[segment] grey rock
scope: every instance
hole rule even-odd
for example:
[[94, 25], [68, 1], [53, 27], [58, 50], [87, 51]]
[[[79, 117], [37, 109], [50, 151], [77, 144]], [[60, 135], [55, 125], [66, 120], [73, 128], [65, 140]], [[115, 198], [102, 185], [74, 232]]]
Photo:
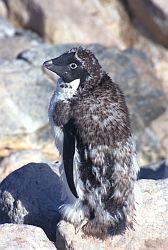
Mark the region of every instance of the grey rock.
[[38, 227], [27, 225], [6, 224], [2, 224], [4, 225], [0, 225], [0, 250], [40, 250], [56, 250], [55, 244], [49, 241], [49, 240], [42, 229]]
[[[48, 122], [47, 112], [50, 95], [53, 89], [51, 84], [48, 80], [43, 74], [40, 67], [38, 68], [33, 68], [27, 63], [21, 60], [17, 60], [9, 61], [5, 60], [0, 62], [1, 89], [0, 95], [3, 100], [3, 104], [0, 108], [0, 112], [4, 114], [0, 122], [1, 129], [0, 132], [0, 137], [11, 136], [22, 133], [32, 133], [42, 127]], [[40, 112], [42, 110], [45, 112]]]
[[[27, 149], [39, 149], [43, 147], [44, 151], [47, 145], [52, 143], [52, 137], [50, 136], [50, 132], [48, 124], [48, 104], [54, 89], [54, 86], [47, 76], [43, 74], [40, 64], [39, 67], [35, 67], [24, 61], [19, 59], [10, 61], [6, 60], [0, 60], [0, 98], [2, 98], [3, 102], [0, 107], [1, 116], [0, 125], [0, 141], [1, 157], [8, 153], [2, 151], [8, 149], [12, 151]], [[55, 155], [56, 153], [55, 149], [53, 149]], [[52, 147], [54, 148], [54, 142]]]
[[62, 165], [59, 163], [55, 164], [45, 163], [31, 163], [26, 165], [10, 174], [7, 178], [2, 181], [0, 185], [0, 224], [6, 223], [27, 224], [34, 225], [42, 228], [47, 235], [49, 239], [53, 241], [55, 240], [56, 226], [60, 219], [59, 208], [62, 204], [71, 202], [74, 198], [70, 192], [66, 182], [65, 177], [62, 173]]
[[104, 249], [109, 250], [113, 249], [114, 250], [150, 250], [167, 250], [168, 242], [168, 238], [167, 234], [168, 228], [168, 193], [167, 191], [168, 179], [155, 181], [153, 180], [142, 180], [137, 182], [141, 190], [141, 196], [139, 193], [138, 201], [138, 205], [136, 211], [137, 214], [136, 221], [134, 226], [134, 230], [128, 230], [122, 235], [117, 235], [110, 237], [103, 241], [87, 236], [87, 237], [80, 231], [76, 232], [72, 224], [62, 221], [59, 224], [57, 230], [56, 245], [58, 249], [63, 250], [69, 249], [76, 250], [78, 249], [83, 250], [91, 249], [89, 250], [100, 250]]

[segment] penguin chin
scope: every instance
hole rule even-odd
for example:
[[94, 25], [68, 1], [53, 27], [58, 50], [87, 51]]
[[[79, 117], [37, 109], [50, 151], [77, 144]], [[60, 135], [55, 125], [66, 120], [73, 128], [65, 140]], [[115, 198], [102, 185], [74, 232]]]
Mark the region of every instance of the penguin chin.
[[72, 87], [72, 89], [75, 93], [77, 91], [80, 84], [80, 79], [77, 79], [73, 80], [73, 81], [69, 83], [70, 87]]
[[64, 88], [72, 89], [70, 90], [73, 91], [75, 93], [77, 91], [80, 84], [80, 79], [76, 79], [68, 83], [66, 82], [61, 78], [59, 78], [58, 81], [59, 86], [64, 86]]

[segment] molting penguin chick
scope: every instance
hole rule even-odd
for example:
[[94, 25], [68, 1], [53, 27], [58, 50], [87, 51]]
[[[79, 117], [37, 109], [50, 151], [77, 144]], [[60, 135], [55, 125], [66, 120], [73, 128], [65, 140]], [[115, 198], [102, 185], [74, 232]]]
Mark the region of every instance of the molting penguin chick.
[[[91, 51], [78, 47], [70, 50], [59, 57], [52, 60], [47, 68], [53, 71], [61, 77], [63, 81], [69, 83], [76, 79], [80, 79], [79, 85], [73, 95], [68, 99], [58, 101], [53, 111], [53, 119], [56, 125], [61, 127], [66, 125], [68, 130], [72, 133], [75, 141], [74, 154], [71, 154], [74, 169], [73, 173], [75, 185], [78, 196], [74, 204], [67, 204], [62, 207], [62, 213], [65, 219], [81, 229], [87, 234], [102, 238], [111, 232], [117, 232], [120, 228], [124, 229], [128, 227], [132, 228], [135, 214], [135, 195], [134, 190], [138, 169], [135, 148], [130, 129], [130, 124], [128, 111], [124, 97], [118, 85], [113, 82], [106, 72], [103, 71], [97, 59]], [[72, 165], [69, 170], [72, 171]]]

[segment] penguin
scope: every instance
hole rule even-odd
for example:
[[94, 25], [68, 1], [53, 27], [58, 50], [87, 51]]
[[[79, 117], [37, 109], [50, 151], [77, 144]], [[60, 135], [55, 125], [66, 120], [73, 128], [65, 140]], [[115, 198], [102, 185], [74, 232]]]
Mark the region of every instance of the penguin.
[[[64, 53], [58, 57], [45, 62], [44, 67], [56, 73], [62, 80], [66, 84], [68, 84], [75, 90], [71, 96], [64, 99], [57, 100], [52, 112], [52, 119], [55, 125], [63, 130], [66, 129], [68, 145], [66, 149], [66, 153], [63, 152], [63, 158], [66, 158], [68, 147], [70, 151], [69, 156], [69, 165], [70, 179], [73, 179], [77, 197], [72, 204], [64, 204], [61, 208], [61, 212], [64, 219], [74, 225], [76, 229], [82, 229], [85, 234], [98, 238], [103, 238], [111, 234], [115, 234], [128, 228], [133, 228], [133, 223], [135, 219], [135, 207], [136, 203], [135, 190], [135, 185], [139, 168], [137, 160], [135, 144], [131, 132], [131, 128], [128, 110], [124, 96], [118, 84], [114, 83], [108, 74], [102, 68], [94, 54], [90, 50], [80, 47], [75, 47]], [[76, 80], [78, 84], [72, 87]]]

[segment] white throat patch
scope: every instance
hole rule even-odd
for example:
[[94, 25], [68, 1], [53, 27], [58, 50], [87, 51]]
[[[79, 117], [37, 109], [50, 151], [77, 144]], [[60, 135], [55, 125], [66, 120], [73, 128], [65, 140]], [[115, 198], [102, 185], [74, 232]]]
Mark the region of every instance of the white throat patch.
[[[71, 98], [76, 92], [80, 83], [80, 79], [76, 79], [73, 81], [69, 83], [62, 82], [64, 81], [61, 78], [59, 79], [58, 80], [56, 88], [56, 92], [57, 100], [65, 100]], [[64, 87], [65, 86], [67, 87]]]
[[80, 79], [75, 79], [75, 80], [69, 83], [69, 84], [72, 88], [72, 91], [75, 93], [78, 88], [80, 83]]

